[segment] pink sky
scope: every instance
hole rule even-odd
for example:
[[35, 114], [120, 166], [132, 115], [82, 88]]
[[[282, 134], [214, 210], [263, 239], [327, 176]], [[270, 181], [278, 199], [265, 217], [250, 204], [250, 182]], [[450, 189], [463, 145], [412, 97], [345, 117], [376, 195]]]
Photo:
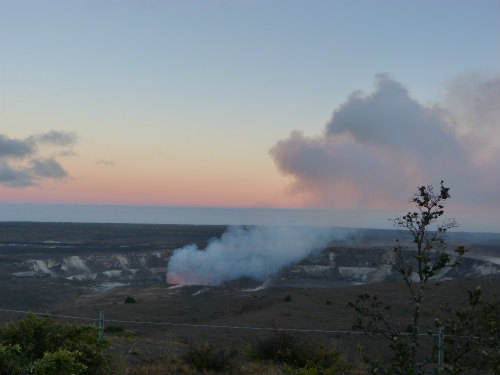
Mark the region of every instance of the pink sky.
[[183, 1], [153, 2], [65, 2], [49, 0], [0, 2], [0, 41], [3, 57], [0, 72], [0, 203], [43, 203], [127, 205], [376, 210], [406, 209], [408, 199], [422, 183], [438, 185], [442, 178], [451, 189], [450, 209], [492, 215], [500, 227], [500, 73], [499, 3], [462, 1], [429, 3], [392, 1], [386, 2], [316, 2], [261, 1], [241, 2], [204, 1], [193, 4]]

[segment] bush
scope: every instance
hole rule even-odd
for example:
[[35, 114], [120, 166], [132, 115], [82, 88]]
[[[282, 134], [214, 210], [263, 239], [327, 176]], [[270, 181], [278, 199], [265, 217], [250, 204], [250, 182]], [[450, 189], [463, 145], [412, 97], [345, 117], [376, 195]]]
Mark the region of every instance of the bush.
[[123, 336], [127, 338], [131, 338], [137, 335], [136, 334], [135, 332], [131, 330], [125, 329], [123, 332]]
[[285, 302], [291, 302], [292, 300], [292, 299], [291, 295], [286, 295], [284, 299]]
[[120, 326], [119, 326], [109, 325], [111, 326], [107, 326], [104, 330], [105, 333], [116, 333], [123, 332], [124, 330], [124, 328]]
[[335, 374], [344, 372], [350, 367], [342, 358], [339, 352], [333, 349], [329, 349], [285, 332], [277, 332], [276, 334], [263, 340], [257, 341], [255, 347], [251, 346], [247, 347], [246, 354], [254, 359], [263, 360], [270, 360], [282, 364], [285, 372], [290, 374], [305, 375]]
[[[98, 341], [98, 329], [90, 325], [77, 325], [54, 322], [48, 317], [38, 317], [34, 314], [30, 314], [18, 321], [9, 323], [0, 329], [0, 374], [9, 374], [13, 375], [30, 373], [35, 374], [55, 373], [52, 371], [61, 371], [61, 373], [90, 374], [102, 374], [108, 369], [109, 359], [105, 352], [108, 345], [108, 341]], [[68, 373], [68, 366], [73, 366]]]
[[18, 345], [4, 345], [0, 343], [0, 374], [17, 374], [21, 373], [20, 362], [19, 360], [21, 351], [21, 347]]
[[87, 366], [78, 360], [79, 353], [75, 351], [70, 351], [66, 349], [60, 349], [54, 353], [46, 352], [43, 357], [44, 358], [35, 361], [31, 368], [33, 374], [46, 375], [52, 375], [83, 374], [87, 373]]
[[137, 303], [137, 302], [134, 297], [130, 296], [127, 296], [127, 297], [124, 302], [124, 303], [129, 304]]
[[309, 360], [304, 367], [298, 368], [294, 368], [286, 364], [283, 365], [283, 369], [285, 373], [292, 375], [327, 375], [344, 374], [344, 371], [346, 368], [345, 364], [339, 367], [338, 364], [332, 364], [327, 368], [323, 368], [312, 360]]
[[435, 320], [436, 325], [444, 328], [446, 335], [444, 339], [444, 365], [443, 373], [456, 374], [474, 371], [484, 374], [500, 374], [500, 299], [486, 300], [481, 297], [482, 289], [478, 286], [474, 291], [468, 291], [468, 302], [464, 303], [464, 307], [454, 310], [448, 307], [444, 307], [440, 317]]
[[284, 362], [304, 365], [308, 358], [308, 354], [300, 344], [296, 337], [284, 332], [277, 332], [277, 333], [262, 340], [258, 340], [255, 346], [247, 348], [247, 354], [254, 359], [263, 360], [270, 360], [281, 363]]
[[232, 358], [237, 354], [233, 351], [228, 351], [214, 345], [206, 343], [199, 345], [190, 345], [187, 352], [182, 357], [186, 363], [200, 370], [207, 371], [214, 371], [218, 372], [226, 370], [230, 368]]

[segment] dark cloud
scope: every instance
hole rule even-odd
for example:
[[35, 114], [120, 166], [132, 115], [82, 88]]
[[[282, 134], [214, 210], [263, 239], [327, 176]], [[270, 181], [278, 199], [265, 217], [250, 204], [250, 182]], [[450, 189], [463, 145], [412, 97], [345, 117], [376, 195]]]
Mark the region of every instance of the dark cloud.
[[62, 179], [68, 176], [68, 174], [61, 166], [57, 161], [52, 158], [48, 159], [36, 160], [31, 160], [31, 166], [30, 170], [34, 176], [43, 178], [58, 179]]
[[[450, 106], [426, 106], [413, 99], [403, 85], [386, 74], [378, 74], [375, 80], [375, 90], [370, 94], [355, 92], [350, 95], [345, 103], [335, 110], [322, 135], [310, 137], [296, 131], [291, 133], [289, 137], [276, 143], [270, 150], [270, 154], [279, 170], [292, 179], [290, 191], [308, 195], [311, 204], [316, 206], [374, 208], [390, 207], [405, 201], [418, 185], [445, 180], [462, 201], [471, 204], [494, 204], [499, 207], [500, 184], [490, 183], [484, 184], [485, 179], [496, 180], [487, 168], [485, 159], [478, 164], [472, 155], [478, 149], [465, 147], [464, 134], [473, 139], [473, 132], [460, 132], [456, 130], [463, 127], [464, 115], [457, 117]], [[500, 87], [498, 81], [493, 80], [479, 84], [468, 86], [460, 85], [463, 92], [462, 97], [477, 98], [478, 105], [468, 110], [469, 119], [489, 112], [488, 118], [497, 124], [500, 117], [494, 108], [498, 108], [498, 102], [491, 99]], [[491, 125], [484, 133], [492, 136]], [[498, 162], [493, 162], [494, 167], [498, 169]], [[483, 145], [490, 150], [491, 146]]]
[[33, 176], [28, 170], [20, 168], [15, 168], [11, 166], [7, 163], [0, 160], [0, 185], [13, 188], [22, 187], [33, 186], [35, 183]]
[[73, 133], [54, 131], [30, 136], [24, 139], [12, 139], [4, 135], [0, 135], [0, 185], [17, 188], [30, 186], [39, 185], [45, 180], [61, 180], [68, 177], [68, 173], [54, 157], [46, 157], [42, 156], [48, 146], [51, 150], [64, 147], [65, 149], [61, 151], [56, 150], [56, 154], [61, 155], [61, 153], [73, 153], [72, 148], [77, 141], [77, 136]]
[[23, 158], [29, 156], [35, 152], [35, 145], [32, 141], [24, 140], [12, 139], [4, 135], [0, 134], [0, 158]]

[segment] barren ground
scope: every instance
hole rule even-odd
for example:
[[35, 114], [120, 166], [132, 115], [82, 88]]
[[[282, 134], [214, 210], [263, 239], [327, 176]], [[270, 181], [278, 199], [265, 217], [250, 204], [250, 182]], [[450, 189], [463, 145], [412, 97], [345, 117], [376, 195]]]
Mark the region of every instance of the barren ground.
[[[27, 260], [52, 258], [56, 256], [82, 256], [86, 254], [127, 254], [161, 250], [169, 252], [176, 248], [193, 242], [203, 247], [209, 238], [220, 235], [226, 228], [203, 226], [171, 226], [79, 224], [0, 223], [0, 308], [96, 318], [104, 311], [106, 325], [118, 326], [134, 332], [133, 339], [125, 339], [123, 335], [105, 334], [114, 338], [115, 349], [140, 367], [147, 363], [153, 368], [156, 360], [173, 346], [182, 346], [194, 342], [208, 342], [223, 346], [241, 347], [273, 333], [267, 330], [203, 327], [199, 325], [330, 330], [351, 330], [354, 318], [353, 313], [346, 304], [365, 292], [376, 295], [393, 305], [392, 314], [399, 320], [408, 310], [405, 287], [401, 282], [352, 285], [347, 281], [334, 284], [343, 286], [331, 287], [320, 279], [293, 280], [265, 288], [257, 288], [261, 281], [241, 280], [217, 287], [195, 286], [170, 286], [163, 281], [129, 282], [122, 286], [106, 290], [97, 288], [104, 283], [113, 287], [112, 280], [74, 280], [46, 275], [19, 277], [12, 274], [25, 271]], [[495, 272], [487, 276], [435, 282], [429, 290], [424, 317], [428, 319], [429, 328], [434, 329], [432, 319], [438, 309], [446, 303], [459, 307], [466, 298], [466, 290], [482, 285], [486, 297], [498, 296], [500, 288], [500, 275]], [[363, 335], [336, 333], [300, 332], [294, 334], [324, 343], [334, 343], [350, 362], [357, 362], [356, 344], [375, 345]], [[458, 237], [457, 241], [467, 239], [469, 247], [475, 247], [474, 257], [488, 257], [496, 261], [500, 254], [497, 238], [493, 235], [480, 241], [474, 237]], [[391, 245], [392, 231], [373, 231], [364, 236], [364, 240], [341, 245], [353, 249], [384, 248]], [[0, 311], [1, 323], [24, 316], [20, 313]], [[124, 303], [127, 296], [133, 296], [138, 303], [132, 304]], [[287, 294], [292, 298], [285, 302]], [[169, 325], [164, 323], [184, 324]]]

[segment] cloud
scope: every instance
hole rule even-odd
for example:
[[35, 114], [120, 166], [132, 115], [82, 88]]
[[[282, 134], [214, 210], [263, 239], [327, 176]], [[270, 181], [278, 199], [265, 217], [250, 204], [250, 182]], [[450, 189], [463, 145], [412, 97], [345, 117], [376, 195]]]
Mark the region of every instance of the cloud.
[[22, 140], [12, 139], [4, 135], [0, 134], [0, 158], [23, 158], [32, 154], [35, 152], [35, 146], [33, 142], [26, 140]]
[[114, 167], [116, 166], [116, 162], [111, 160], [101, 159], [100, 159], [96, 161], [96, 164], [101, 165], [107, 166], [110, 167]]
[[46, 133], [40, 134], [30, 137], [31, 140], [32, 138], [35, 142], [40, 143], [57, 146], [65, 146], [65, 147], [74, 145], [78, 139], [77, 135], [74, 133], [53, 130]]
[[37, 176], [43, 178], [58, 179], [62, 179], [68, 176], [68, 173], [63, 169], [59, 163], [52, 158], [49, 159], [35, 160], [30, 161], [31, 166], [30, 170], [34, 176]]
[[[500, 118], [498, 107], [500, 84], [498, 78], [472, 77], [461, 78], [455, 81], [447, 99], [438, 105], [426, 106], [412, 98], [405, 87], [387, 74], [378, 74], [375, 78], [375, 89], [369, 94], [359, 91], [353, 92], [341, 106], [336, 109], [321, 135], [311, 137], [295, 130], [288, 138], [278, 141], [270, 150], [270, 154], [280, 172], [291, 178], [290, 192], [307, 196], [310, 205], [322, 207], [347, 208], [394, 208], [398, 203], [405, 202], [416, 186], [444, 179], [463, 203], [471, 205], [494, 205], [499, 208], [500, 180], [494, 170], [498, 170], [498, 138], [496, 134]], [[482, 119], [481, 126], [475, 123]]]
[[449, 124], [458, 135], [462, 145], [467, 151], [473, 155], [475, 161], [483, 164], [493, 160], [497, 163], [500, 157], [500, 128], [499, 124], [500, 116], [500, 77], [492, 77], [482, 74], [475, 73], [457, 77], [448, 84], [447, 91], [443, 101], [443, 105], [450, 115]]
[[30, 136], [24, 139], [12, 139], [5, 135], [0, 134], [0, 185], [8, 187], [15, 188], [39, 185], [44, 181], [49, 180], [62, 180], [68, 177], [68, 173], [54, 157], [46, 157], [42, 155], [50, 148], [66, 148], [55, 153], [61, 156], [61, 153], [73, 153], [72, 148], [77, 142], [77, 136], [73, 133], [52, 130], [50, 132]]
[[4, 161], [0, 160], [0, 184], [4, 186], [14, 188], [31, 186], [35, 184], [34, 179], [29, 170], [24, 169], [20, 168], [14, 168]]

